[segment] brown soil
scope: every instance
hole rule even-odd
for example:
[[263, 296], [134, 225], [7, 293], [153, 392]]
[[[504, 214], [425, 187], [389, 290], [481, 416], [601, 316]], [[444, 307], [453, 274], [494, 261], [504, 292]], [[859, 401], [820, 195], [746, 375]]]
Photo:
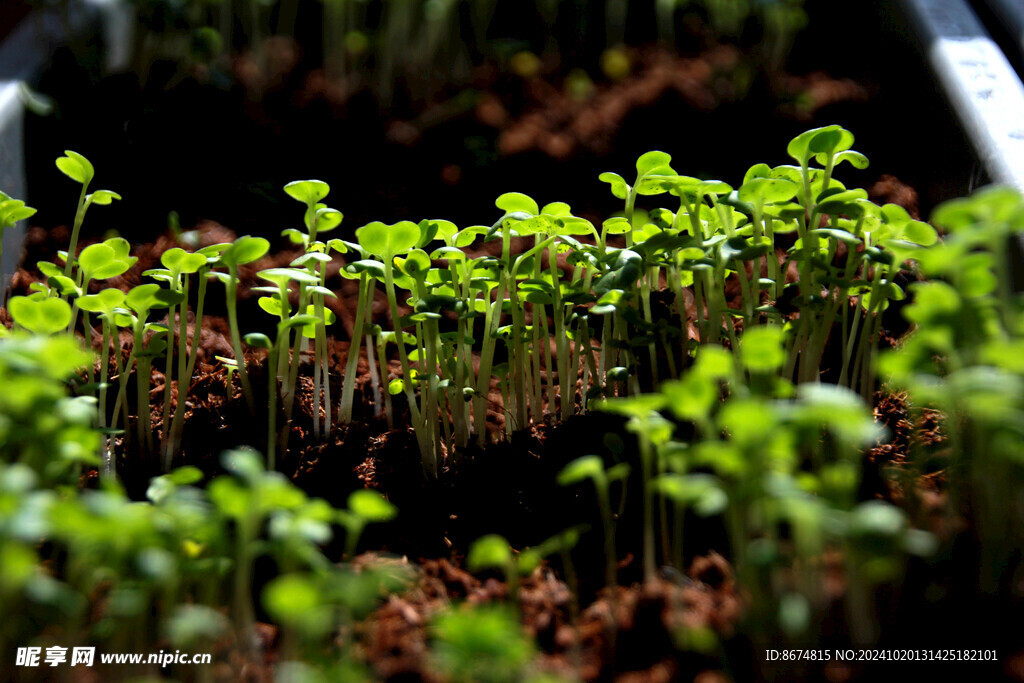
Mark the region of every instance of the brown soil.
[[[580, 612], [571, 590], [547, 567], [540, 567], [520, 583], [516, 599], [525, 627], [541, 650], [539, 669], [584, 680], [655, 681], [683, 680], [715, 667], [712, 659], [678, 646], [677, 638], [684, 629], [713, 631], [720, 639], [730, 637], [743, 609], [728, 562], [714, 554], [694, 560], [687, 577], [659, 578], [646, 584], [616, 587], [614, 601], [607, 590]], [[367, 622], [366, 655], [381, 680], [435, 680], [428, 656], [428, 625], [434, 617], [457, 601], [480, 604], [509, 599], [508, 586], [495, 578], [478, 579], [446, 559], [425, 561], [416, 568], [418, 578], [409, 592], [391, 597]]]

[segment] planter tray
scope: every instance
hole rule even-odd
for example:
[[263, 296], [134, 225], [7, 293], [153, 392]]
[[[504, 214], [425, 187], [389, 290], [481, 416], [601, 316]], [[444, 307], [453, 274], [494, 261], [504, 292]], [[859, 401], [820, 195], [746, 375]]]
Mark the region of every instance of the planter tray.
[[991, 37], [966, 0], [902, 0], [902, 7], [922, 44], [925, 56], [952, 107], [956, 113], [990, 179], [994, 182], [1008, 184], [1024, 190], [1024, 86], [1006, 56]]

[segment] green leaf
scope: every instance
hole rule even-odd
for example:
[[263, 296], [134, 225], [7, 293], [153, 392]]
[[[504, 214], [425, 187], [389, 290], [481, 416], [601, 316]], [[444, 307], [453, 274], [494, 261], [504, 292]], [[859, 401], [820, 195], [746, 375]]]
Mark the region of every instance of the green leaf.
[[133, 287], [126, 296], [126, 305], [141, 318], [145, 316], [152, 308], [164, 308], [178, 303], [183, 298], [180, 293], [162, 289], [156, 284], [149, 283]]
[[268, 252], [270, 245], [269, 241], [260, 237], [254, 237], [246, 235], [238, 238], [229, 246], [221, 252], [220, 259], [224, 264], [234, 267], [252, 262], [261, 258]]
[[43, 298], [39, 299], [22, 296], [16, 296], [11, 298], [8, 304], [8, 310], [11, 316], [17, 324], [37, 334], [46, 335], [52, 334], [66, 329], [71, 320], [71, 307], [64, 299], [52, 298]]
[[262, 279], [266, 280], [275, 284], [279, 287], [286, 286], [288, 282], [293, 281], [308, 285], [314, 285], [319, 283], [319, 278], [308, 271], [295, 268], [286, 267], [282, 268], [278, 267], [259, 271], [258, 276]]
[[315, 211], [316, 221], [316, 228], [318, 233], [325, 233], [335, 229], [342, 223], [344, 216], [341, 212], [332, 208], [322, 206]]
[[5, 195], [0, 198], [0, 229], [11, 226], [19, 221], [30, 217], [36, 214], [37, 210], [31, 207], [26, 206], [23, 201], [7, 198]]
[[[787, 153], [803, 166], [807, 165], [812, 156], [819, 153], [837, 151], [843, 140], [843, 135], [837, 132], [842, 130], [837, 124], [809, 130], [795, 137], [787, 146]], [[852, 134], [849, 139], [852, 145]]]
[[369, 252], [379, 257], [387, 263], [391, 262], [394, 256], [404, 254], [416, 246], [419, 241], [421, 233], [419, 226], [411, 221], [401, 221], [393, 225], [389, 225], [375, 221], [360, 228], [355, 232], [360, 245]]
[[108, 315], [112, 315], [115, 308], [124, 307], [126, 295], [122, 290], [115, 288], [107, 288], [94, 295], [86, 295], [78, 298], [76, 302], [81, 309], [89, 312], [98, 313], [104, 313]]
[[430, 257], [421, 249], [412, 249], [405, 259], [396, 259], [396, 262], [401, 261], [400, 266], [400, 270], [416, 279], [425, 278], [432, 265]]
[[795, 196], [799, 189], [797, 185], [785, 179], [779, 178], [756, 177], [744, 183], [737, 192], [740, 200], [756, 205], [768, 203], [778, 203], [787, 201]]
[[108, 264], [115, 259], [115, 255], [114, 250], [105, 244], [101, 243], [97, 243], [85, 247], [80, 254], [78, 259], [79, 265], [87, 275], [87, 280], [93, 272]]
[[268, 336], [262, 333], [251, 333], [244, 335], [243, 339], [246, 344], [252, 347], [257, 348], [270, 349], [274, 346]]
[[161, 256], [161, 263], [169, 270], [178, 275], [187, 273], [189, 274], [194, 273], [207, 264], [207, 259], [204, 255], [196, 253], [190, 253], [178, 247], [174, 247], [164, 252]]
[[[845, 161], [849, 163], [856, 168], [862, 170], [868, 168], [869, 164], [868, 158], [862, 153], [851, 150], [847, 150], [834, 155], [833, 160], [834, 167]], [[815, 159], [823, 166], [825, 162], [824, 155], [820, 155]]]
[[669, 154], [659, 151], [650, 151], [640, 156], [636, 163], [636, 168], [639, 176], [658, 174], [673, 175], [674, 171], [670, 168], [671, 157]]
[[512, 550], [505, 538], [496, 534], [491, 534], [482, 537], [473, 542], [467, 556], [467, 565], [471, 571], [493, 568], [505, 568], [511, 564], [513, 557]]
[[758, 326], [745, 331], [741, 339], [741, 354], [743, 363], [747, 369], [753, 372], [774, 372], [786, 362], [786, 356], [783, 344], [784, 332], [781, 327], [774, 327]]
[[286, 184], [283, 189], [291, 197], [310, 206], [313, 206], [328, 195], [330, 189], [327, 183], [317, 180], [298, 180]]
[[624, 234], [630, 232], [632, 228], [628, 220], [624, 217], [619, 216], [605, 220], [602, 225], [606, 234]]
[[904, 225], [902, 237], [910, 242], [924, 246], [933, 246], [938, 240], [937, 232], [932, 226], [927, 223], [921, 221], [911, 220]]
[[263, 590], [263, 603], [271, 615], [285, 624], [294, 626], [319, 612], [324, 606], [323, 597], [320, 591], [309, 577], [296, 574], [285, 574], [272, 579]]
[[87, 201], [92, 204], [101, 205], [110, 205], [115, 200], [121, 200], [122, 198], [118, 193], [107, 190], [98, 190], [86, 196]]
[[436, 235], [440, 237], [446, 244], [451, 245], [459, 231], [457, 226], [450, 221], [441, 219], [429, 219], [428, 222], [432, 227]]
[[350, 512], [367, 522], [386, 522], [395, 518], [398, 512], [397, 508], [380, 493], [370, 489], [360, 489], [351, 493], [347, 501], [347, 506]]
[[345, 269], [348, 272], [357, 275], [366, 272], [377, 279], [384, 280], [385, 276], [384, 268], [382, 263], [376, 260], [364, 259], [348, 264]]
[[495, 202], [496, 207], [503, 210], [507, 214], [521, 212], [536, 216], [540, 212], [537, 202], [528, 196], [524, 194], [516, 192], [501, 194]]
[[624, 201], [628, 196], [631, 188], [625, 180], [618, 174], [611, 172], [604, 172], [599, 175], [599, 181], [608, 183], [613, 196]]
[[664, 407], [668, 398], [660, 394], [638, 394], [633, 396], [611, 398], [595, 402], [593, 406], [595, 410], [623, 415], [630, 417], [646, 418], [652, 416], [658, 410]]
[[557, 217], [564, 217], [571, 216], [571, 207], [567, 204], [563, 202], [553, 202], [543, 206], [540, 213]]
[[95, 173], [93, 165], [82, 155], [71, 150], [65, 150], [65, 156], [61, 157], [56, 160], [56, 165], [59, 170], [73, 180], [85, 186], [91, 182]]
[[262, 310], [275, 317], [280, 317], [282, 312], [282, 301], [277, 297], [271, 296], [259, 297], [258, 304]]
[[[285, 228], [280, 235], [288, 237], [291, 243], [297, 245], [302, 245], [306, 243], [307, 236], [299, 230], [294, 228]], [[341, 243], [341, 240], [331, 240], [332, 245], [335, 242]]]
[[575, 484], [588, 479], [596, 481], [604, 476], [604, 472], [603, 463], [600, 457], [595, 455], [587, 455], [574, 460], [565, 466], [559, 473], [557, 479], [558, 483], [563, 486], [567, 486]]
[[743, 184], [747, 184], [751, 180], [755, 178], [767, 178], [771, 177], [772, 168], [763, 162], [750, 167], [746, 173], [743, 180]]
[[307, 315], [315, 321], [302, 327], [302, 333], [304, 337], [312, 339], [316, 338], [316, 331], [318, 326], [322, 323], [325, 325], [332, 325], [336, 320], [336, 314], [328, 308], [323, 307], [323, 318], [316, 316], [316, 304], [307, 304]]
[[851, 148], [854, 142], [854, 137], [851, 132], [836, 125], [823, 127], [811, 139], [808, 146], [809, 151], [817, 155], [831, 155]]

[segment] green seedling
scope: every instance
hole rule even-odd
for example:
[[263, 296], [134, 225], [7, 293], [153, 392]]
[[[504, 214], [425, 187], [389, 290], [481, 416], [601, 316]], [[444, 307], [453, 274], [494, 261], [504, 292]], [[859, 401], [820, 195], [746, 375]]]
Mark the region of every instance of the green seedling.
[[77, 254], [77, 246], [81, 227], [88, 209], [92, 204], [103, 205], [110, 205], [112, 201], [121, 199], [120, 194], [107, 190], [98, 190], [88, 194], [88, 189], [95, 175], [94, 166], [82, 155], [70, 150], [65, 150], [65, 156], [56, 159], [56, 166], [64, 174], [82, 186], [73, 224], [71, 238], [64, 273], [64, 277], [71, 277]]
[[[102, 327], [102, 349], [101, 353], [98, 424], [101, 431], [107, 431], [107, 393], [111, 343], [115, 344], [118, 366], [120, 366], [121, 347], [118, 338], [118, 311], [125, 308], [126, 294], [119, 289], [107, 288], [94, 295], [85, 295], [77, 299], [76, 303], [84, 312], [98, 314]], [[105, 439], [102, 455], [104, 463], [103, 473], [111, 477], [114, 473], [114, 464], [109, 441]], [[117, 414], [115, 410], [115, 425]]]
[[[300, 354], [294, 353], [289, 364], [288, 359], [289, 350], [293, 348], [292, 331], [298, 329], [294, 344], [296, 349], [304, 336], [313, 336], [303, 334], [302, 329], [316, 326], [318, 318], [310, 312], [301, 312], [307, 299], [305, 289], [317, 286], [318, 278], [308, 271], [295, 268], [272, 268], [260, 272], [259, 277], [270, 282], [275, 286], [264, 288], [270, 295], [260, 299], [259, 304], [267, 312], [279, 318], [275, 340], [271, 340], [262, 334], [246, 334], [246, 342], [251, 346], [268, 350], [268, 431], [267, 454], [270, 469], [275, 469], [277, 447], [283, 454], [287, 449]], [[276, 436], [278, 379], [283, 383], [282, 392], [284, 396], [285, 428], [278, 440]], [[298, 283], [300, 308], [293, 316], [289, 300], [289, 284], [294, 281]], [[304, 308], [308, 311], [316, 310], [307, 303]]]
[[605, 573], [605, 585], [615, 594], [614, 588], [618, 585], [618, 567], [614, 518], [611, 500], [611, 483], [625, 480], [629, 474], [629, 466], [623, 462], [606, 470], [600, 457], [595, 455], [587, 455], [572, 461], [562, 469], [558, 476], [558, 483], [563, 486], [572, 486], [587, 480], [591, 481], [595, 489], [602, 521], [606, 562]]
[[228, 358], [220, 356], [213, 357], [222, 364], [225, 370], [225, 391], [228, 396], [232, 395], [233, 391], [233, 382], [235, 373], [238, 371], [238, 365], [234, 358]]
[[27, 296], [20, 296], [12, 297], [8, 303], [8, 310], [17, 325], [31, 332], [41, 335], [51, 335], [66, 329], [72, 317], [72, 308], [65, 300], [42, 296], [41, 292]]
[[[92, 244], [84, 248], [78, 258], [78, 268], [74, 292], [88, 293], [92, 280], [103, 280], [119, 276], [128, 271], [137, 261], [137, 257], [130, 256], [131, 244], [126, 240], [117, 236], [100, 243]], [[74, 330], [77, 320], [78, 307], [77, 302], [73, 309], [72, 319], [69, 324], [69, 332]], [[92, 329], [86, 317], [85, 329], [91, 337]]]
[[225, 291], [232, 345], [238, 367], [238, 372], [247, 404], [251, 412], [255, 412], [255, 403], [251, 385], [246, 368], [237, 317], [237, 304], [238, 266], [256, 261], [263, 257], [269, 249], [269, 243], [265, 238], [242, 236], [220, 253], [219, 264], [227, 267], [228, 273], [216, 273], [217, 277], [225, 284]]
[[[24, 201], [15, 199], [0, 191], [0, 258], [2, 258], [3, 250], [3, 235], [6, 229], [12, 227], [22, 220], [32, 217], [38, 210], [26, 205]], [[7, 285], [6, 281], [3, 285], [3, 297], [6, 301]]]
[[351, 493], [347, 501], [347, 509], [338, 512], [338, 520], [346, 529], [346, 557], [350, 560], [354, 559], [360, 537], [366, 525], [372, 523], [382, 523], [390, 521], [395, 518], [398, 512], [396, 507], [379, 493], [369, 489], [361, 489]]
[[[160, 288], [158, 284], [144, 284], [135, 287], [126, 294], [125, 307], [132, 312], [118, 313], [118, 324], [131, 324], [134, 342], [132, 351], [121, 375], [121, 383], [118, 400], [118, 406], [124, 400], [128, 377], [127, 368], [135, 361], [137, 384], [137, 435], [139, 448], [142, 452], [151, 453], [153, 448], [152, 424], [149, 407], [149, 390], [153, 359], [163, 352], [169, 342], [169, 327], [147, 322], [152, 309], [169, 308], [183, 301], [183, 295], [179, 292]], [[145, 337], [147, 331], [153, 334], [147, 343]]]
[[471, 607], [467, 605], [460, 609], [454, 609], [443, 613], [431, 627], [436, 641], [432, 657], [439, 670], [449, 672], [453, 679], [461, 682], [480, 681], [486, 683], [509, 683], [522, 679], [528, 663], [533, 660], [535, 647], [526, 635], [514, 612], [500, 605], [484, 605]]
[[165, 268], [146, 271], [144, 275], [167, 282], [171, 291], [181, 294], [181, 306], [176, 318], [176, 305], [169, 306], [167, 319], [168, 333], [164, 371], [165, 378], [162, 417], [162, 446], [165, 470], [170, 470], [175, 448], [172, 436], [174, 429], [170, 419], [171, 415], [170, 406], [173, 391], [175, 340], [174, 326], [177, 320], [177, 345], [178, 365], [177, 372], [178, 404], [184, 404], [190, 378], [185, 377], [187, 369], [187, 311], [189, 299], [190, 279], [189, 275], [196, 273], [207, 264], [207, 258], [203, 254], [186, 252], [183, 248], [174, 247], [161, 254], [161, 263]]
[[641, 394], [625, 398], [606, 399], [594, 407], [599, 410], [616, 413], [629, 417], [627, 429], [637, 435], [640, 449], [642, 484], [644, 495], [644, 505], [643, 565], [645, 580], [653, 580], [656, 571], [655, 558], [655, 540], [654, 489], [650, 481], [664, 470], [663, 458], [659, 457], [662, 447], [671, 438], [672, 425], [657, 412], [666, 402], [663, 395], [655, 394]]
[[[382, 265], [377, 261], [365, 258], [366, 254], [359, 245], [347, 243], [340, 240], [331, 240], [330, 247], [342, 253], [356, 251], [363, 258], [348, 265], [339, 272], [344, 278], [359, 278], [359, 287], [355, 320], [346, 363], [342, 390], [338, 412], [338, 421], [343, 424], [352, 422], [352, 413], [360, 346], [363, 340], [363, 330], [370, 327], [369, 323], [374, 289], [371, 285], [372, 279], [384, 281], [384, 273]], [[366, 334], [366, 345], [370, 369], [373, 371], [371, 334]], [[391, 426], [390, 409], [388, 415], [389, 429]]]
[[496, 569], [503, 573], [511, 597], [514, 601], [517, 595], [520, 570], [518, 559], [505, 537], [495, 534], [489, 534], [474, 541], [470, 548], [466, 558], [467, 566], [471, 571], [480, 571], [490, 569]]
[[[394, 331], [399, 332], [404, 328], [400, 318], [396, 291], [394, 263], [396, 257], [407, 253], [421, 241], [421, 228], [414, 223], [403, 221], [390, 226], [379, 222], [374, 222], [360, 228], [356, 232], [360, 247], [382, 260], [385, 286]], [[425, 471], [431, 476], [436, 476], [438, 465], [436, 443], [431, 437], [433, 430], [427, 423], [431, 416], [423, 411], [417, 402], [413, 392], [411, 368], [405, 346], [398, 343], [399, 358], [405, 380], [403, 386], [409, 405], [413, 426], [423, 459]]]
[[[192, 254], [186, 252], [178, 253], [170, 258], [172, 263], [183, 277], [183, 302], [179, 313], [178, 354], [178, 396], [169, 430], [165, 436], [165, 467], [169, 467], [174, 455], [179, 449], [184, 422], [186, 401], [198, 356], [198, 351], [203, 323], [206, 290], [210, 271], [218, 263], [219, 253], [230, 245], [218, 244], [203, 248]], [[187, 343], [187, 307], [189, 300], [189, 274], [195, 274], [199, 284], [197, 293], [192, 342], [190, 349]]]
[[[91, 362], [91, 356], [77, 339], [65, 335], [30, 333], [16, 331], [0, 339], [0, 382], [5, 389], [0, 394], [0, 460], [4, 463], [0, 477], [0, 498], [9, 492], [6, 476], [16, 473], [6, 468], [10, 463], [22, 473], [18, 481], [37, 480], [46, 485], [71, 484], [77, 481], [83, 464], [95, 464], [98, 439], [93, 429], [94, 407], [89, 405], [91, 397], [70, 398], [67, 394], [67, 383]], [[9, 507], [0, 516], [0, 538], [10, 537], [6, 532], [12, 529]], [[24, 519], [37, 519], [37, 514], [30, 512]], [[34, 547], [38, 539], [26, 538]], [[65, 317], [70, 309], [63, 309]]]
[[[1005, 595], [1006, 567], [1012, 565], [1022, 537], [1018, 525], [1023, 511], [1015, 496], [1022, 480], [1019, 417], [1024, 400], [1024, 371], [1020, 363], [1024, 325], [1020, 298], [1013, 288], [1013, 244], [1024, 227], [1024, 201], [1019, 190], [999, 186], [982, 189], [970, 197], [943, 203], [933, 212], [932, 221], [946, 232], [942, 241], [929, 246], [905, 242], [889, 245], [899, 260], [914, 258], [926, 280], [911, 285], [912, 302], [904, 308], [904, 315], [914, 328], [902, 345], [881, 357], [881, 373], [895, 389], [906, 391], [916, 414], [924, 408], [938, 409], [944, 416], [942, 431], [948, 435], [943, 447], [949, 453], [949, 471], [961, 474], [949, 477], [950, 501], [944, 512], [948, 523], [961, 523], [965, 517], [978, 535], [978, 588], [984, 595]], [[915, 473], [926, 471], [935, 454], [924, 444], [916, 444], [911, 455]]]
[[[298, 239], [303, 244], [306, 253], [294, 262], [293, 266], [306, 266], [317, 281], [318, 289], [311, 290], [313, 314], [320, 322], [316, 323], [313, 335], [303, 335], [314, 339], [314, 437], [330, 435], [331, 406], [330, 385], [328, 380], [326, 326], [330, 323], [324, 309], [324, 295], [334, 295], [325, 289], [326, 265], [331, 259], [327, 254], [328, 246], [317, 239], [318, 234], [327, 232], [337, 227], [343, 220], [343, 214], [319, 202], [329, 193], [329, 185], [316, 179], [290, 182], [283, 188], [287, 194], [306, 205], [304, 224], [308, 233], [304, 235], [293, 229], [284, 231], [294, 240]], [[339, 251], [345, 250], [344, 242], [332, 240], [332, 246]], [[323, 413], [323, 424], [319, 417]]]
[[248, 635], [254, 622], [251, 594], [252, 563], [255, 555], [255, 542], [261, 526], [270, 512], [276, 508], [291, 508], [303, 503], [306, 496], [278, 473], [264, 471], [258, 455], [254, 451], [238, 450], [225, 453], [221, 458], [225, 467], [234, 477], [218, 477], [209, 485], [209, 497], [221, 514], [233, 521], [236, 526], [234, 557], [234, 616], [239, 633]]

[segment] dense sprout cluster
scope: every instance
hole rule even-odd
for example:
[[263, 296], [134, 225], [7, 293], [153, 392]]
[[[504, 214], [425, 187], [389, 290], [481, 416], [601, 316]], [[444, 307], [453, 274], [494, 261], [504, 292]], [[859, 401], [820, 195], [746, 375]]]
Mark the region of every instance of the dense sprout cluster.
[[[485, 446], [492, 381], [500, 387], [507, 434], [547, 420], [564, 420], [594, 397], [633, 394], [685, 376], [697, 345], [726, 343], [741, 361], [740, 333], [762, 326], [784, 333], [784, 360], [775, 374], [799, 382], [817, 381], [827, 343], [841, 335], [842, 361], [837, 382], [870, 397], [875, 385], [875, 348], [884, 308], [905, 295], [895, 280], [911, 246], [933, 246], [936, 231], [896, 205], [877, 206], [860, 189], [847, 189], [833, 174], [843, 162], [863, 168], [868, 160], [852, 149], [853, 134], [835, 125], [798, 135], [787, 148], [796, 164], [751, 167], [738, 186], [676, 174], [668, 154], [653, 151], [640, 157], [631, 183], [613, 172], [599, 176], [624, 203], [624, 212], [596, 226], [559, 201], [543, 205], [520, 193], [503, 194], [495, 203], [502, 214], [493, 224], [461, 228], [446, 220], [369, 224], [356, 230], [356, 242], [323, 237], [342, 223], [342, 214], [324, 203], [330, 187], [319, 180], [291, 182], [284, 190], [304, 206], [302, 229], [288, 228], [284, 234], [305, 252], [288, 267], [261, 270], [260, 307], [278, 320], [275, 336], [242, 333], [237, 322], [238, 267], [262, 258], [271, 246], [265, 238], [247, 236], [190, 253], [175, 247], [162, 255], [163, 268], [144, 273], [158, 283], [141, 285], [125, 295], [114, 289], [87, 295], [90, 283], [119, 275], [134, 264], [127, 242], [117, 237], [88, 247], [64, 265], [39, 264], [50, 281], [38, 293], [11, 301], [16, 322], [31, 329], [38, 309], [72, 303], [70, 319], [45, 331], [76, 328], [78, 311], [101, 316], [104, 340], [113, 339], [118, 326], [132, 328], [140, 398], [146, 395], [150, 364], [161, 362], [166, 377], [187, 389], [194, 370], [195, 342], [190, 352], [184, 332], [191, 280], [199, 281], [194, 314], [200, 325], [207, 277], [223, 281], [237, 375], [251, 412], [256, 409], [242, 344], [264, 349], [280, 390], [270, 392], [266, 450], [271, 467], [287, 446], [289, 429], [276, 433], [278, 410], [290, 424], [302, 349], [308, 342], [314, 355], [315, 438], [329, 438], [333, 423], [351, 421], [358, 354], [364, 338], [368, 358], [377, 358], [386, 389], [374, 401], [394, 425], [389, 395], [404, 393], [426, 471], [436, 476], [441, 452], [455, 454], [475, 439]], [[360, 281], [355, 326], [339, 400], [331, 399], [326, 333], [335, 316], [325, 305], [327, 265], [334, 251], [347, 256], [341, 275]], [[87, 192], [94, 172], [86, 159], [71, 152], [57, 164], [83, 187], [72, 236], [72, 255], [86, 209], [118, 198], [110, 191]], [[164, 390], [161, 452], [168, 468], [177, 448], [184, 401], [177, 400], [171, 421], [171, 380]], [[388, 296], [391, 330], [375, 327], [368, 302], [380, 284]], [[136, 436], [142, 452], [155, 450], [150, 426], [140, 419]], [[147, 319], [158, 308], [181, 327], [174, 350], [174, 331]], [[396, 348], [403, 376], [390, 380], [385, 366], [390, 345]], [[671, 295], [668, 314], [654, 315], [654, 297], [663, 290]], [[670, 208], [639, 209], [636, 201], [670, 198]], [[490, 256], [475, 245], [500, 240], [500, 255]], [[122, 381], [116, 405], [126, 412]], [[741, 286], [738, 298], [728, 292], [735, 281]], [[527, 246], [513, 254], [513, 240]]]
[[[328, 635], [373, 607], [381, 591], [402, 586], [400, 575], [330, 563], [321, 552], [335, 526], [345, 530], [346, 558], [352, 558], [365, 525], [392, 519], [395, 508], [375, 491], [356, 491], [344, 511], [307, 496], [275, 469], [288, 444], [304, 349], [311, 352], [315, 439], [329, 440], [352, 419], [357, 366], [363, 348], [390, 428], [412, 428], [428, 481], [456, 463], [471, 445], [511, 438], [512, 432], [593, 409], [622, 416], [638, 447], [637, 468], [618, 449], [572, 461], [560, 474], [559, 484], [595, 490], [610, 587], [619, 583], [615, 510], [633, 476], [643, 492], [643, 576], [653, 582], [659, 564], [683, 568], [684, 525], [692, 515], [722, 517], [740, 582], [747, 592], [746, 621], [759, 634], [807, 635], [825, 615], [825, 553], [838, 551], [845, 568], [847, 613], [856, 642], [875, 639], [873, 599], [877, 585], [899, 580], [907, 555], [934, 552], [936, 538], [911, 526], [907, 512], [887, 502], [860, 500], [861, 453], [882, 435], [868, 404], [881, 378], [907, 391], [915, 410], [935, 407], [948, 416], [952, 461], [964, 474], [951, 505], [967, 510], [982, 547], [981, 585], [994, 593], [1020, 542], [1017, 496], [1024, 399], [1021, 299], [1010, 287], [1008, 244], [1024, 227], [1024, 197], [999, 187], [941, 206], [933, 217], [945, 236], [896, 205], [878, 206], [834, 177], [843, 162], [866, 167], [849, 131], [832, 125], [799, 135], [787, 147], [794, 164], [751, 167], [738, 185], [678, 175], [663, 151], [641, 155], [633, 179], [601, 173], [624, 211], [596, 225], [557, 201], [542, 206], [522, 193], [501, 194], [494, 223], [461, 229], [446, 220], [365, 224], [351, 241], [324, 238], [342, 223], [341, 213], [325, 204], [329, 185], [317, 180], [293, 181], [284, 190], [302, 206], [302, 227], [284, 233], [303, 253], [288, 266], [260, 270], [259, 307], [277, 321], [273, 336], [240, 330], [236, 307], [240, 266], [263, 258], [271, 243], [252, 235], [198, 250], [168, 249], [147, 282], [126, 291], [97, 285], [135, 266], [129, 243], [116, 237], [76, 250], [87, 209], [118, 199], [113, 191], [88, 191], [95, 173], [86, 159], [70, 151], [56, 165], [82, 188], [65, 265], [38, 264], [47, 281], [8, 301], [15, 328], [0, 341], [0, 497], [0, 569], [8, 578], [0, 592], [5, 612], [35, 615], [4, 622], [4, 642], [28, 642], [47, 609], [77, 621], [99, 585], [108, 593], [109, 617], [130, 616], [177, 643], [215, 639], [232, 627], [243, 650], [253, 641], [252, 560], [269, 552], [281, 571], [262, 592], [263, 607], [285, 629], [282, 660], [315, 662]], [[207, 281], [223, 281], [239, 401], [267, 418], [265, 460], [249, 450], [225, 454], [226, 474], [201, 487], [199, 470], [173, 466], [197, 357], [198, 334], [185, 334], [189, 311], [201, 327]], [[449, 614], [437, 623], [438, 659], [454, 670], [474, 669], [474, 646], [486, 650], [515, 625], [501, 609]], [[471, 570], [500, 570], [514, 597], [518, 580], [548, 556], [567, 555], [585, 530], [572, 528], [519, 554], [500, 535], [480, 538], [466, 557]], [[331, 396], [329, 338], [327, 266], [337, 252], [346, 259], [341, 276], [358, 281], [357, 311], [338, 398]], [[147, 502], [131, 503], [118, 488], [111, 456], [120, 434], [140, 457], [157, 456], [166, 473], [151, 481]], [[905, 271], [921, 277], [904, 312], [913, 330], [900, 346], [877, 357], [882, 312], [907, 295], [897, 281]], [[154, 363], [164, 371], [161, 430], [154, 434], [149, 387]], [[260, 405], [249, 374], [257, 361], [271, 380], [266, 405]], [[375, 324], [370, 304], [379, 286], [387, 298], [390, 330]], [[79, 491], [75, 477], [93, 467], [106, 475], [102, 491]], [[99, 373], [72, 333], [101, 337]], [[8, 223], [31, 214], [22, 203], [4, 199], [0, 217]], [[501, 655], [524, 667], [532, 646], [519, 640]], [[503, 433], [488, 431], [487, 410], [497, 402], [506, 416]], [[117, 636], [102, 620], [89, 625], [91, 639]], [[330, 671], [357, 671], [354, 649]], [[47, 552], [64, 557], [59, 569], [39, 570]], [[822, 359], [829, 344], [840, 351], [827, 373]], [[230, 584], [230, 621], [217, 599]], [[394, 349], [402, 374], [391, 378], [387, 359]], [[408, 412], [392, 410], [391, 396], [401, 394]], [[69, 397], [66, 383], [77, 375], [77, 397]], [[123, 351], [119, 329], [134, 341]], [[127, 390], [132, 368], [140, 386]]]

